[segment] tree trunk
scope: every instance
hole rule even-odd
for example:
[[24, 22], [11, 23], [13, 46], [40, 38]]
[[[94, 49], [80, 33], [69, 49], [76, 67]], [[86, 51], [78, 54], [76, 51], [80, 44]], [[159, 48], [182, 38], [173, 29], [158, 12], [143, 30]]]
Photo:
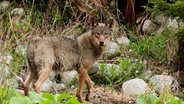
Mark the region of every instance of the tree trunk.
[[135, 14], [135, 0], [126, 0], [126, 4], [125, 15], [125, 20], [129, 28], [133, 27], [136, 21]]

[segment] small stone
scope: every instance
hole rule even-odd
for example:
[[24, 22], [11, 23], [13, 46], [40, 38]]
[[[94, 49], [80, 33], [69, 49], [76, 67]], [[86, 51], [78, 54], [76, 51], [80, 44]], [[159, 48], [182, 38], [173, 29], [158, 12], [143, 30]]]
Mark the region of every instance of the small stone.
[[10, 13], [11, 15], [18, 16], [22, 16], [26, 13], [25, 12], [23, 8], [17, 8], [13, 9]]
[[1, 2], [0, 3], [0, 11], [5, 11], [3, 10], [7, 9], [10, 4], [10, 2], [8, 1], [3, 1]]
[[175, 77], [164, 75], [153, 75], [155, 76], [151, 77], [150, 81], [150, 85], [153, 85], [153, 89], [160, 94], [165, 90], [172, 91], [174, 95], [178, 94], [178, 89], [179, 85], [178, 82], [173, 78]]
[[127, 80], [129, 81], [124, 82], [122, 86], [122, 90], [123, 96], [126, 95], [124, 96], [134, 95], [138, 95], [148, 92], [149, 90], [148, 84], [143, 80], [138, 78], [134, 78], [136, 79]]
[[9, 54], [7, 55], [1, 54], [0, 52], [0, 63], [7, 64], [9, 65], [13, 60], [13, 56]]
[[157, 15], [155, 18], [155, 22], [160, 25], [165, 25], [168, 18], [169, 17], [162, 15], [164, 14], [159, 14], [161, 15]]
[[9, 76], [10, 76], [10, 72], [8, 66], [5, 64], [0, 64], [0, 80], [3, 79], [4, 79]]
[[104, 55], [105, 58], [110, 59], [111, 59], [119, 55], [120, 55], [120, 47], [117, 43], [110, 41], [112, 42], [109, 42], [106, 48]]
[[53, 81], [55, 80], [56, 72], [54, 71], [53, 70], [50, 74], [49, 78], [52, 82]]
[[76, 70], [73, 70], [71, 71], [62, 72], [61, 75], [61, 82], [62, 82], [67, 85], [70, 84], [71, 84], [75, 81], [77, 76], [78, 76], [78, 74]]
[[97, 73], [100, 69], [99, 65], [100, 64], [96, 63], [89, 69], [88, 74], [93, 74]]
[[143, 72], [146, 79], [152, 78], [151, 77], [153, 74], [154, 73], [150, 70], [146, 70]]
[[175, 32], [177, 32], [178, 28], [179, 28], [179, 24], [177, 20], [177, 18], [171, 19], [170, 17], [168, 20], [168, 25], [167, 25], [169, 29], [170, 29]]
[[152, 33], [155, 28], [156, 28], [155, 24], [153, 24], [151, 20], [145, 20], [143, 25], [142, 30], [144, 33], [148, 33], [148, 34]]
[[122, 36], [118, 38], [117, 39], [117, 43], [120, 45], [128, 46], [130, 42], [130, 40], [126, 37]]
[[59, 83], [55, 85], [54, 86], [56, 91], [60, 91], [66, 89], [66, 85], [63, 83]]
[[41, 90], [41, 91], [46, 92], [51, 92], [52, 90], [52, 83], [53, 85], [52, 80], [51, 82], [48, 78], [43, 84]]

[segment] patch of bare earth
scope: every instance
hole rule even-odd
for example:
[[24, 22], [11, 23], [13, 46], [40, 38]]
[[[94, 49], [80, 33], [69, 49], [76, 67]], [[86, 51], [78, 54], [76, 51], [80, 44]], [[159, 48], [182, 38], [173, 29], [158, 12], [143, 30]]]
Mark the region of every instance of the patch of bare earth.
[[122, 96], [122, 92], [119, 92], [113, 89], [109, 88], [100, 87], [96, 87], [95, 89], [94, 87], [94, 92], [92, 100], [90, 102], [94, 104], [133, 104], [134, 101], [135, 103], [135, 98], [126, 96]]

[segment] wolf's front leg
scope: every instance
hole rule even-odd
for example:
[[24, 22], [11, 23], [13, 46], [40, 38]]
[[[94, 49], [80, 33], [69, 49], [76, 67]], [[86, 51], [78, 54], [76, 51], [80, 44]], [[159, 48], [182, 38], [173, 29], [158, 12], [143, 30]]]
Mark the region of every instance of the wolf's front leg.
[[85, 69], [81, 68], [80, 70], [79, 68], [78, 74], [79, 72], [79, 77], [78, 86], [78, 90], [76, 96], [77, 96], [79, 101], [82, 102], [84, 102], [83, 97], [83, 93], [82, 95], [83, 91], [83, 88], [86, 77], [87, 72], [86, 71]]
[[88, 90], [88, 94], [86, 96], [86, 100], [89, 101], [91, 100], [93, 91], [93, 84], [88, 74], [87, 73], [86, 82], [85, 80]]

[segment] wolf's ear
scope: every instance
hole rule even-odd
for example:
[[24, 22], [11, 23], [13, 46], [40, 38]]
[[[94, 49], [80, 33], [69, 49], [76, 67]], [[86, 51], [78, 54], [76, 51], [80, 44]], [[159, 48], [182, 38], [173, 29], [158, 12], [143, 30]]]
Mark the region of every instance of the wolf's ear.
[[115, 20], [111, 19], [106, 23], [106, 27], [107, 25], [110, 29], [111, 28], [114, 26], [114, 21]]
[[90, 23], [90, 29], [91, 29], [97, 26], [98, 24], [98, 22], [94, 20], [93, 19]]

